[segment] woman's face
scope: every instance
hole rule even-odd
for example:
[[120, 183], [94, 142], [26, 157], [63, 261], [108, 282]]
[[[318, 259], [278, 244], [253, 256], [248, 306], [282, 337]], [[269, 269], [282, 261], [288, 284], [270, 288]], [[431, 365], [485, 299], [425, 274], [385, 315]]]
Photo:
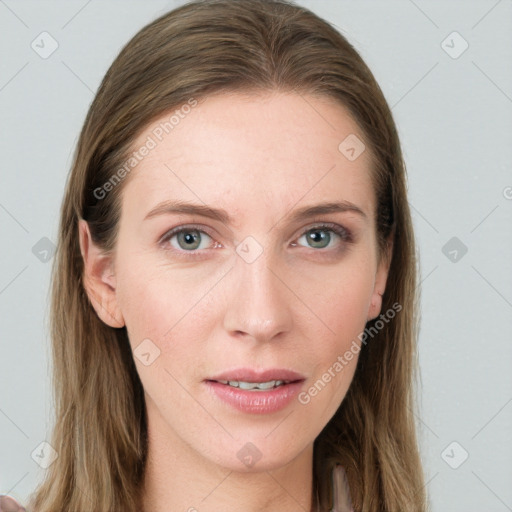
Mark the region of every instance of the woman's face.
[[[353, 145], [353, 134], [363, 140], [358, 127], [342, 106], [330, 99], [298, 94], [246, 95], [238, 94], [216, 94], [181, 112], [178, 123], [165, 125], [172, 112], [155, 121], [138, 137], [133, 149], [149, 148], [124, 183], [118, 240], [111, 268], [90, 281], [103, 306], [96, 309], [101, 318], [112, 327], [125, 324], [145, 393], [151, 439], [164, 439], [170, 449], [186, 446], [189, 452], [232, 470], [245, 471], [278, 468], [293, 460], [311, 445], [342, 402], [356, 369], [360, 333], [368, 319], [378, 316], [387, 273], [384, 263], [379, 265], [375, 225], [375, 199], [370, 176], [369, 151]], [[295, 381], [268, 391], [245, 390], [211, 380], [266, 381]], [[306, 210], [328, 203], [339, 205], [308, 216]], [[85, 247], [86, 228], [81, 224], [81, 245]], [[188, 212], [178, 210], [190, 204]], [[353, 358], [343, 357], [350, 350]]]

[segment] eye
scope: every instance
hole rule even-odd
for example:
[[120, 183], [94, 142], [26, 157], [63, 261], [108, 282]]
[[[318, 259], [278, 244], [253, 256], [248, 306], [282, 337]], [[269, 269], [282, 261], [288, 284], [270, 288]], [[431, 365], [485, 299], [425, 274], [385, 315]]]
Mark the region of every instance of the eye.
[[313, 227], [306, 231], [298, 240], [305, 238], [307, 244], [311, 247], [317, 249], [324, 249], [328, 247], [331, 241], [337, 238], [344, 242], [351, 242], [352, 238], [350, 232], [346, 229], [336, 224], [330, 224], [330, 223]]
[[[203, 229], [198, 226], [180, 226], [169, 231], [161, 238], [160, 242], [165, 250], [172, 251], [178, 255], [186, 257], [195, 256], [199, 257], [201, 252], [207, 249], [212, 248], [222, 247], [222, 245], [215, 241], [212, 245], [213, 238]], [[298, 240], [300, 241], [305, 238], [306, 244], [300, 243], [291, 243], [292, 246], [300, 245], [316, 249], [328, 249], [330, 245], [332, 249], [340, 249], [343, 243], [351, 243], [353, 240], [351, 232], [338, 224], [324, 223], [324, 224], [313, 227], [304, 232]]]
[[180, 227], [172, 230], [165, 234], [161, 241], [162, 244], [169, 242], [172, 247], [178, 251], [193, 252], [202, 249], [207, 249], [209, 244], [208, 241], [213, 239], [205, 231], [192, 226]]

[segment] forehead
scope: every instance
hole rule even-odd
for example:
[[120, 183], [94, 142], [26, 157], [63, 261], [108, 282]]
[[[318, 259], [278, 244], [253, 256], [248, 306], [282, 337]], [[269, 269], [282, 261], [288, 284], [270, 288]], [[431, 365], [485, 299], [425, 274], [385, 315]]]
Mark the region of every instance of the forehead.
[[[176, 199], [217, 205], [228, 210], [239, 220], [254, 214], [274, 217], [296, 205], [301, 206], [317, 201], [346, 200], [363, 207], [370, 217], [374, 213], [374, 201], [370, 170], [371, 158], [368, 148], [356, 158], [347, 158], [346, 146], [363, 139], [360, 129], [344, 107], [333, 99], [293, 93], [252, 94], [226, 93], [208, 97], [190, 108], [176, 109], [157, 118], [137, 137], [132, 149], [138, 152], [144, 146], [149, 148], [133, 170], [124, 191], [123, 209], [146, 213], [160, 201]], [[355, 147], [358, 153], [363, 146]]]

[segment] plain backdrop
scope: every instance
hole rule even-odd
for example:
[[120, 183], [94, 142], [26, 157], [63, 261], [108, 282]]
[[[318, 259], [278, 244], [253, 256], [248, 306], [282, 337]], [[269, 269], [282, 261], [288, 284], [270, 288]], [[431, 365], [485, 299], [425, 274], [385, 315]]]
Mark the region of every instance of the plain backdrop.
[[[432, 511], [512, 511], [512, 342], [512, 271], [510, 266], [512, 243], [512, 4], [510, 0], [454, 1], [388, 1], [302, 0], [298, 1], [335, 25], [359, 51], [375, 75], [393, 111], [400, 134], [409, 175], [409, 195], [420, 253], [422, 312], [419, 352], [421, 372], [421, 412], [417, 420]], [[102, 77], [122, 46], [144, 25], [183, 2], [155, 1], [26, 1], [0, 0], [0, 102], [2, 135], [0, 139], [0, 221], [2, 246], [0, 272], [0, 494], [9, 493], [24, 503], [44, 472], [33, 453], [49, 437], [52, 409], [47, 319], [50, 264], [64, 185], [81, 125]]]

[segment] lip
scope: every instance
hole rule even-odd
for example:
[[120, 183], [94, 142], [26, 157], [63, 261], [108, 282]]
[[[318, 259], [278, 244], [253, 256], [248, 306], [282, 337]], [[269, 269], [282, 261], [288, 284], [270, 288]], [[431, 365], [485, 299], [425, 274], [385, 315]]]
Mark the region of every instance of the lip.
[[272, 369], [258, 370], [251, 368], [237, 368], [216, 375], [204, 380], [209, 381], [217, 381], [222, 380], [233, 381], [256, 382], [266, 382], [272, 380], [280, 380], [294, 382], [294, 381], [305, 380], [304, 376], [294, 371], [286, 369], [274, 368]]
[[[249, 368], [239, 368], [224, 372], [204, 381], [208, 391], [221, 400], [234, 408], [245, 413], [258, 414], [267, 414], [279, 411], [289, 405], [299, 392], [306, 378], [299, 373], [286, 369], [277, 369], [257, 370]], [[219, 380], [229, 381], [264, 382], [272, 380], [288, 381], [287, 383], [266, 391], [255, 391], [245, 390], [217, 382]]]
[[276, 412], [286, 407], [297, 395], [302, 387], [304, 380], [287, 383], [267, 391], [254, 391], [244, 390], [214, 381], [205, 381], [207, 388], [213, 395], [234, 408], [245, 413], [260, 414], [267, 414]]

